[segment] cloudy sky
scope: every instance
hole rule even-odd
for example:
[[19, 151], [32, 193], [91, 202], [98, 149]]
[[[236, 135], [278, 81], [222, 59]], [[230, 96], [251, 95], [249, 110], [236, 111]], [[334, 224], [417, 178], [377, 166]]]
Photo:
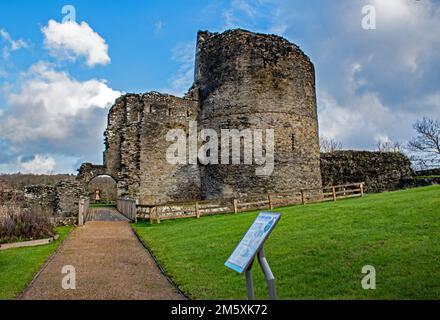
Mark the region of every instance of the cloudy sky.
[[[103, 137], [108, 109], [121, 93], [156, 90], [182, 95], [192, 83], [195, 38], [198, 30], [222, 31], [232, 28], [242, 28], [260, 32], [278, 34], [297, 44], [310, 56], [316, 67], [319, 116], [321, 135], [341, 141], [346, 149], [374, 149], [378, 140], [406, 141], [413, 135], [412, 122], [424, 116], [440, 119], [440, 0], [325, 0], [305, 1], [283, 0], [145, 1], [86, 1], [26, 0], [16, 1], [0, 0], [0, 172], [74, 173], [82, 162], [102, 163]], [[370, 4], [376, 9], [376, 29], [366, 30], [362, 27], [363, 7]]]

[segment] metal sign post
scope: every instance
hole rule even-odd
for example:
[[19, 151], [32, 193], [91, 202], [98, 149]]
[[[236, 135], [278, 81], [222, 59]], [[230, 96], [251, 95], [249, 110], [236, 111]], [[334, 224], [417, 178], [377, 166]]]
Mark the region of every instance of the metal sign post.
[[228, 267], [240, 273], [245, 273], [246, 279], [247, 296], [249, 300], [255, 300], [255, 294], [253, 285], [252, 268], [255, 258], [257, 258], [265, 276], [269, 293], [269, 297], [272, 301], [276, 299], [276, 293], [275, 278], [266, 259], [264, 251], [264, 244], [267, 239], [279, 220], [281, 215], [278, 213], [273, 213], [261, 212], [225, 264]]
[[[258, 260], [266, 279], [269, 295], [269, 300], [276, 300], [276, 289], [275, 278], [266, 259], [264, 252], [264, 248], [262, 248], [257, 255]], [[247, 292], [248, 300], [255, 300], [255, 296], [253, 284], [252, 270], [253, 262], [249, 268], [245, 271]]]

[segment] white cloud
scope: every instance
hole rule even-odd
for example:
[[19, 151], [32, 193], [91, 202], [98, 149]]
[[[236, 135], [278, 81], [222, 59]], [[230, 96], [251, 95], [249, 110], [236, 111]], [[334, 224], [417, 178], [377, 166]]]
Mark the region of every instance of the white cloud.
[[97, 33], [85, 22], [78, 23], [72, 21], [63, 23], [59, 23], [51, 19], [46, 27], [41, 28], [45, 38], [45, 44], [47, 48], [54, 57], [61, 59], [72, 59], [74, 60], [79, 57], [85, 57], [87, 65], [92, 67], [99, 64], [104, 65], [108, 64], [111, 60], [108, 54], [108, 46], [104, 39]]
[[349, 148], [358, 148], [369, 149], [373, 148], [376, 141], [381, 140], [385, 137], [389, 139], [399, 140], [402, 136], [402, 128], [410, 127], [412, 119], [411, 114], [406, 112], [393, 113], [389, 106], [385, 105], [375, 93], [369, 92], [359, 95], [353, 93], [348, 97], [347, 104], [341, 104], [327, 92], [323, 91], [319, 93], [319, 119], [321, 135], [330, 138], [343, 142], [343, 145]]
[[[50, 152], [75, 155], [86, 154], [91, 150], [102, 149], [102, 133], [105, 127], [106, 114], [116, 98], [120, 96], [120, 92], [110, 89], [104, 80], [93, 79], [82, 82], [73, 78], [67, 73], [56, 70], [49, 64], [41, 62], [31, 67], [16, 84], [4, 88], [7, 108], [0, 119], [0, 134], [1, 138], [8, 141], [10, 145], [15, 145], [18, 150], [14, 150], [14, 153], [38, 153], [41, 148], [51, 148]], [[34, 151], [26, 150], [28, 148]]]
[[32, 160], [26, 161], [22, 161], [22, 158], [19, 159], [18, 165], [19, 171], [23, 173], [44, 174], [48, 174], [53, 173], [56, 163], [53, 157], [47, 155], [43, 155], [37, 154]]
[[67, 156], [56, 154], [43, 154], [37, 153], [36, 155], [28, 156], [24, 156], [20, 155], [12, 159], [8, 162], [4, 162], [0, 163], [0, 173], [16, 173], [18, 172], [32, 174], [51, 174], [60, 173], [75, 174], [78, 166], [81, 161], [78, 157]]
[[52, 156], [43, 154], [38, 154], [26, 160], [23, 156], [19, 156], [13, 161], [6, 163], [0, 163], [0, 173], [15, 173], [19, 172], [29, 174], [52, 174], [56, 169], [57, 164], [55, 160]]
[[[440, 97], [435, 83], [439, 82], [440, 20], [440, 3], [430, 0], [420, 1], [398, 0], [323, 1], [323, 5], [311, 9], [311, 5], [285, 0], [272, 2], [272, 8], [268, 10], [257, 1], [253, 7], [259, 10], [251, 14], [261, 21], [269, 21], [267, 30], [282, 34], [303, 47], [306, 54], [310, 55], [317, 71], [317, 82], [320, 128], [322, 135], [341, 140], [347, 148], [374, 148], [376, 140], [384, 137], [396, 141], [408, 140], [414, 133], [411, 124], [424, 115], [440, 119]], [[367, 4], [373, 4], [377, 10], [377, 29], [368, 31], [361, 29], [362, 7]], [[252, 19], [243, 19], [244, 11], [238, 8], [230, 11], [229, 21], [238, 22], [240, 26], [252, 26]]]
[[2, 38], [6, 44], [7, 45], [3, 47], [3, 58], [5, 59], [9, 58], [11, 52], [19, 50], [24, 48], [28, 48], [30, 46], [29, 45], [26, 41], [22, 39], [14, 40], [6, 30], [2, 29], [0, 29], [0, 38]]
[[187, 43], [182, 43], [173, 48], [172, 53], [172, 60], [178, 63], [179, 65], [177, 72], [169, 79], [170, 84], [170, 88], [162, 89], [164, 91], [177, 96], [181, 96], [186, 93], [193, 83], [194, 79], [195, 48], [193, 41]]

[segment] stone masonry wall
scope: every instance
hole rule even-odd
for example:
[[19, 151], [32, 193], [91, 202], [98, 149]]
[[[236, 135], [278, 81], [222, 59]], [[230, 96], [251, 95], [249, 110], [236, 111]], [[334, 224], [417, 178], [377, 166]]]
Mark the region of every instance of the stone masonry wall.
[[310, 60], [297, 46], [278, 36], [258, 34], [242, 30], [233, 30], [220, 34], [199, 31], [196, 58], [196, 71], [195, 88], [198, 92], [200, 111], [198, 119], [201, 128], [215, 129], [220, 136], [221, 129], [275, 129], [275, 169], [271, 176], [256, 176], [255, 171], [256, 165], [213, 165], [201, 166], [201, 177], [203, 197], [208, 198], [230, 197], [242, 194], [253, 194], [300, 189], [321, 188], [317, 113], [314, 68]]
[[24, 196], [30, 203], [39, 205], [39, 206], [53, 210], [55, 212], [56, 203], [55, 202], [55, 187], [47, 185], [32, 185], [24, 187]]
[[87, 193], [82, 183], [78, 181], [64, 181], [59, 181], [55, 186], [41, 185], [26, 186], [24, 193], [26, 201], [32, 204], [36, 204], [51, 210], [54, 213], [55, 219], [59, 224], [73, 224], [77, 222], [78, 210], [78, 204], [80, 197], [86, 195]]
[[115, 105], [110, 111], [107, 129], [105, 134], [106, 140], [105, 165], [118, 182], [118, 196], [134, 198], [145, 204], [200, 198], [200, 180], [198, 167], [194, 165], [172, 165], [167, 162], [166, 151], [171, 143], [166, 141], [166, 133], [172, 129], [181, 129], [188, 131], [189, 121], [196, 121], [197, 111], [197, 101], [187, 98], [181, 98], [170, 95], [151, 92], [143, 94], [128, 94], [118, 99]]
[[411, 163], [407, 157], [400, 153], [369, 152], [367, 151], [338, 151], [330, 153], [325, 153], [321, 154], [321, 165], [322, 181], [324, 186], [339, 185], [349, 183], [366, 182], [366, 192], [380, 192], [394, 190], [401, 188], [404, 179], [412, 177]]

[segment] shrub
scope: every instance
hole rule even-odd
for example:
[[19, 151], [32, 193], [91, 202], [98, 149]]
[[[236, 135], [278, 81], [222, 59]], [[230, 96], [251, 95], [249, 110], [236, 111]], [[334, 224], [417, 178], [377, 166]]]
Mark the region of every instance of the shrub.
[[54, 235], [54, 226], [52, 216], [49, 211], [37, 206], [33, 206], [28, 208], [24, 208], [13, 202], [10, 202], [6, 204], [0, 205], [0, 243], [10, 242], [24, 240], [32, 240], [50, 237]]

